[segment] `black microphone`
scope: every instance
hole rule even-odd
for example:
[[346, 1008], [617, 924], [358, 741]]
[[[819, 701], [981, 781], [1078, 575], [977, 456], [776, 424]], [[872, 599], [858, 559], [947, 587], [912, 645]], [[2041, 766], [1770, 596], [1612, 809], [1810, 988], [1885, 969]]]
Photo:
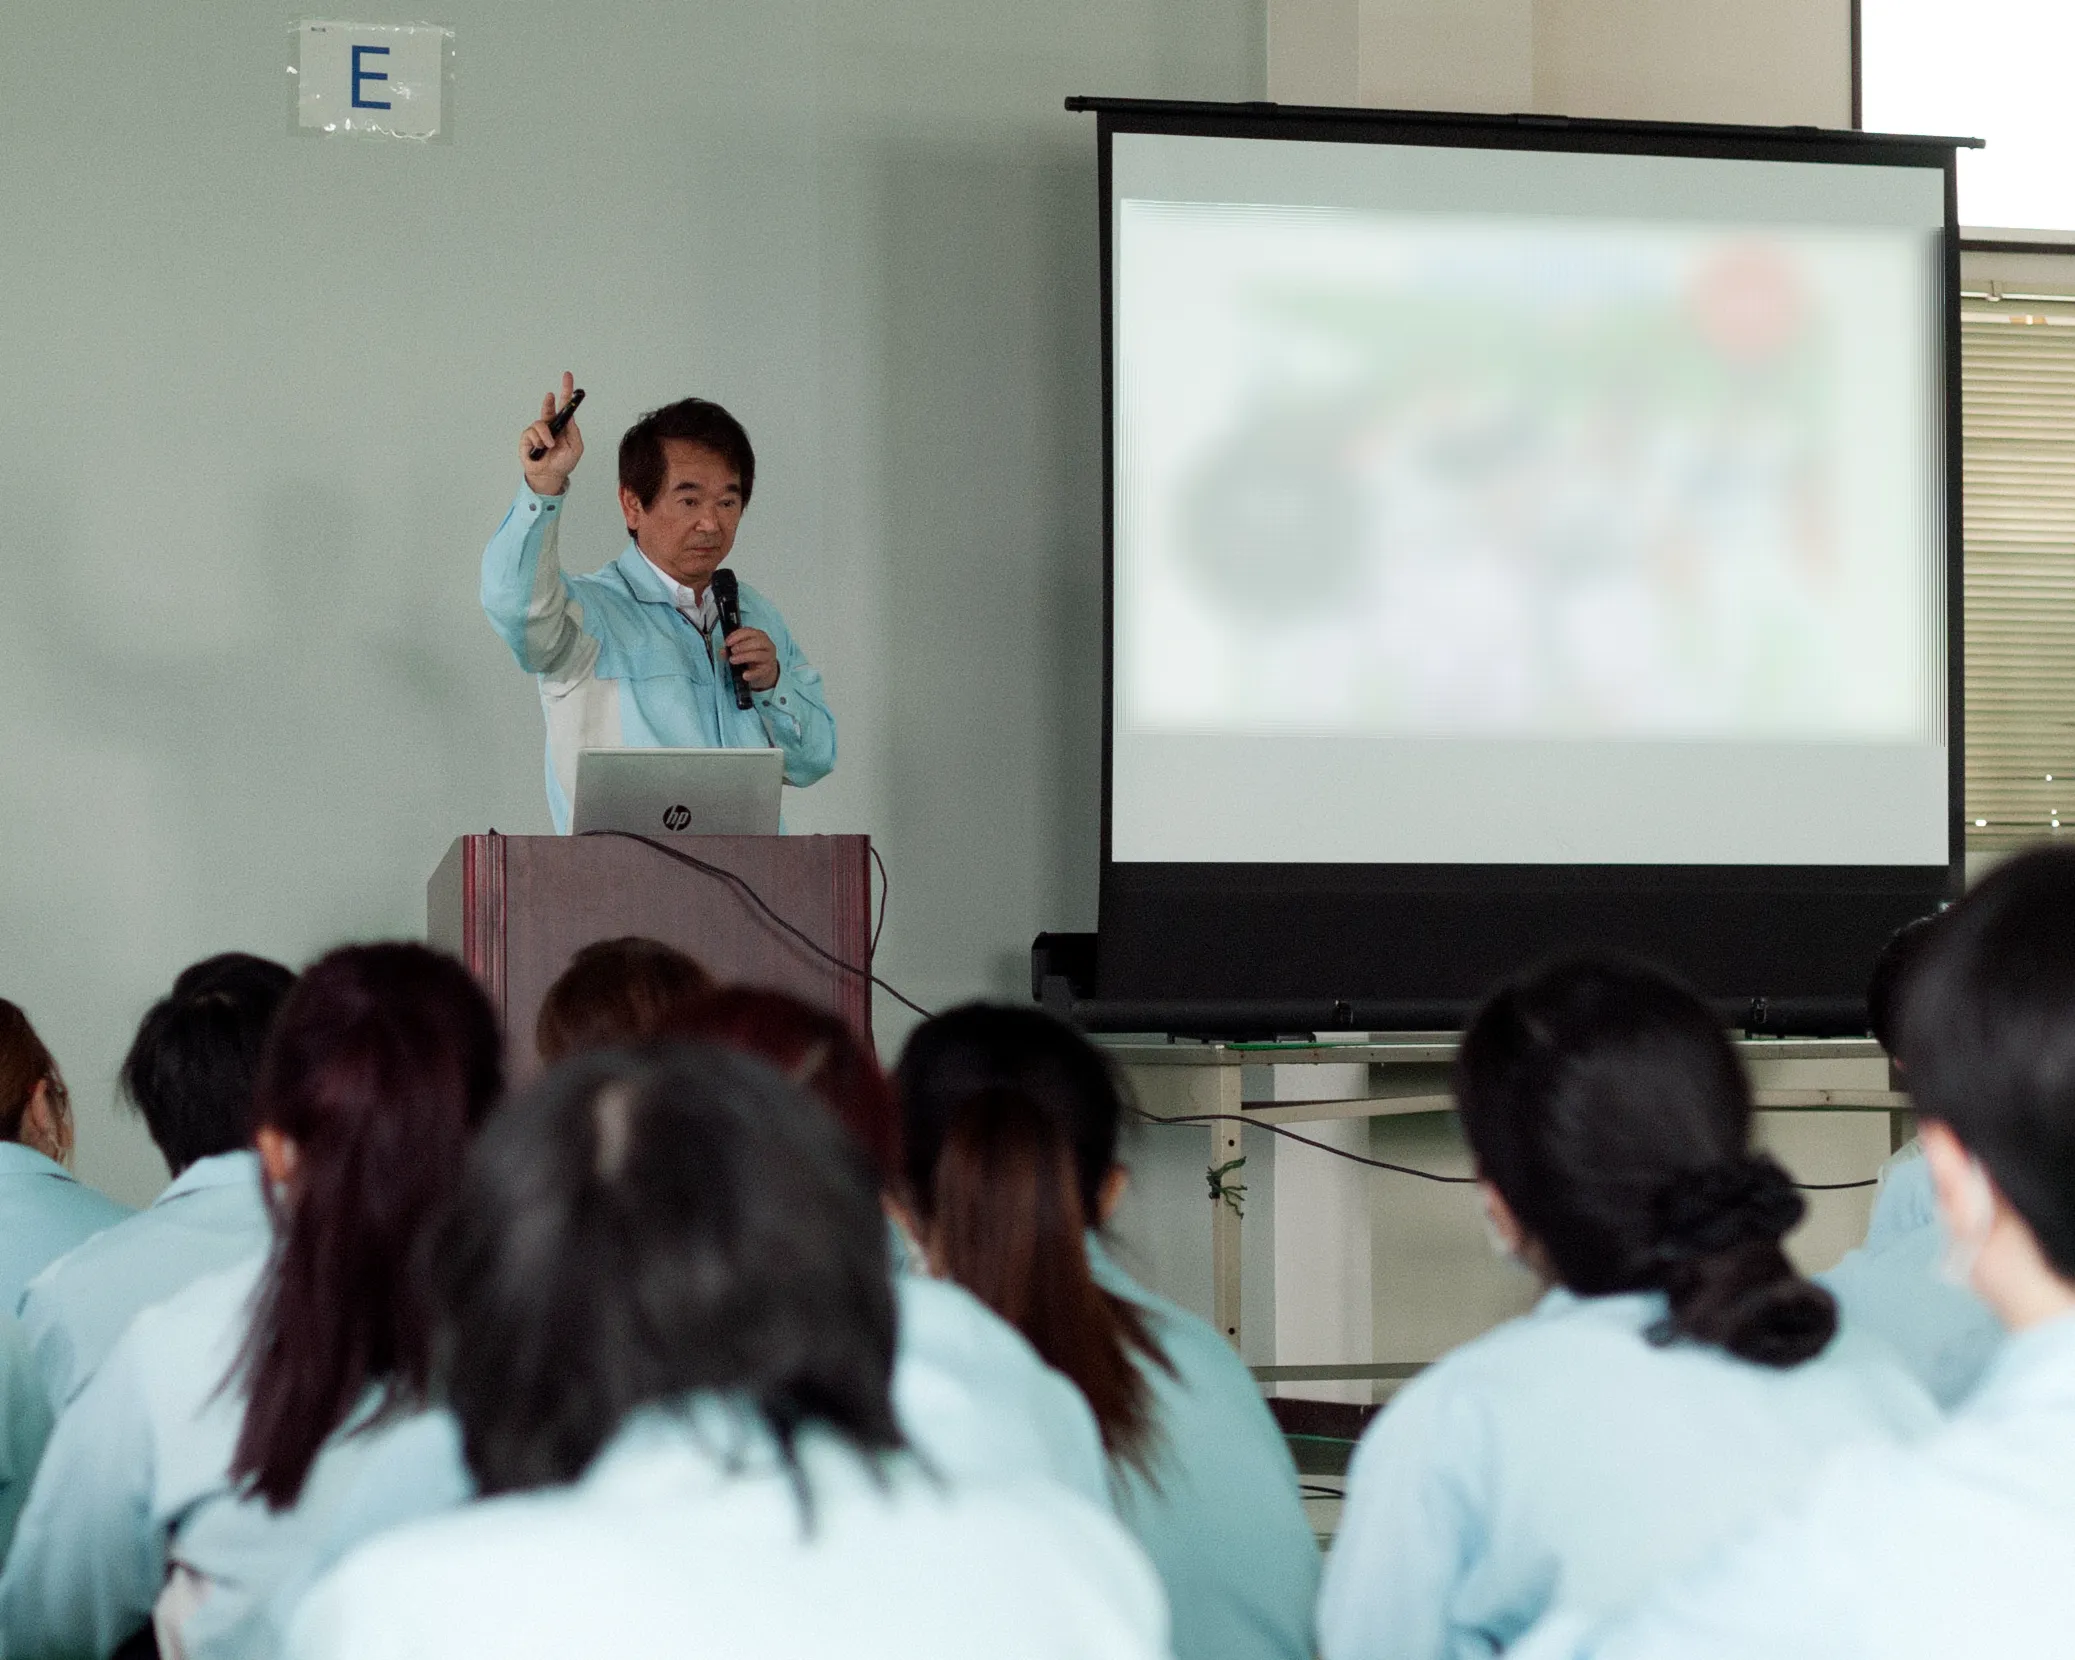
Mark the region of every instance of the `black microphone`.
[[[729, 635], [742, 627], [737, 576], [731, 570], [721, 569], [715, 571], [711, 579], [711, 587], [715, 598], [720, 634], [724, 645]], [[753, 706], [752, 691], [748, 686], [739, 667], [731, 663], [729, 667], [738, 709], [747, 710]]]

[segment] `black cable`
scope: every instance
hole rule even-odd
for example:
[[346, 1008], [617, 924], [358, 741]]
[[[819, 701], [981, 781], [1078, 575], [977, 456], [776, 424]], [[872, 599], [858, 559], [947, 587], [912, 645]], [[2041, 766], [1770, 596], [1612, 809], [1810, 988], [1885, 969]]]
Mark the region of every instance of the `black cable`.
[[1230, 1114], [1209, 1114], [1174, 1116], [1162, 1116], [1134, 1108], [1141, 1118], [1151, 1122], [1171, 1124], [1199, 1124], [1224, 1121], [1253, 1125], [1289, 1139], [1359, 1164], [1443, 1184], [1466, 1185], [1474, 1184], [1478, 1178], [1470, 1176], [1451, 1176], [1401, 1165], [1356, 1154], [1304, 1135], [1272, 1122]]
[[[1478, 1178], [1471, 1176], [1452, 1176], [1418, 1169], [1360, 1155], [1301, 1134], [1273, 1122], [1232, 1114], [1211, 1114], [1162, 1116], [1134, 1108], [1140, 1118], [1149, 1122], [1172, 1124], [1199, 1124], [1215, 1122], [1232, 1122], [1251, 1125], [1358, 1164], [1443, 1184], [1462, 1185], [1474, 1184]], [[1879, 1177], [1864, 1180], [1838, 1183], [1793, 1183], [1802, 1191], [1839, 1191], [1877, 1186]]]
[[734, 888], [775, 925], [821, 959], [844, 972], [860, 976], [924, 1019], [932, 1018], [932, 1012], [912, 1000], [874, 972], [871, 967], [854, 964], [822, 947], [802, 930], [777, 913], [747, 881], [738, 874], [641, 834], [617, 830], [592, 830], [583, 835], [615, 837], [639, 843], [668, 858], [720, 880]]
[[875, 966], [881, 936], [885, 925], [890, 897], [890, 878], [885, 864], [876, 844], [868, 840], [867, 845], [869, 854], [880, 875], [880, 898], [877, 917], [874, 925], [868, 950], [868, 962]]

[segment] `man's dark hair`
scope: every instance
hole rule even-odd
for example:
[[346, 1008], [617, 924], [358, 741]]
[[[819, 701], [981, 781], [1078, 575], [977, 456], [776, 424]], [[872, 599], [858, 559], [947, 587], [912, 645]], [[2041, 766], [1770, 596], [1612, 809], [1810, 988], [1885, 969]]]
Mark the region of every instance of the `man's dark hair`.
[[1915, 918], [1898, 929], [1884, 945], [1875, 962], [1866, 993], [1869, 1017], [1869, 1031], [1891, 1058], [1899, 1059], [1899, 1019], [1903, 993], [1909, 977], [1924, 957], [1938, 919], [1936, 915]]
[[1461, 1123], [1481, 1177], [1493, 1185], [1567, 1288], [1582, 1297], [1655, 1289], [1667, 1297], [1667, 1317], [1648, 1334], [1655, 1343], [1683, 1339], [1708, 1344], [1758, 1364], [1787, 1369], [1821, 1352], [1836, 1331], [1836, 1308], [1830, 1294], [1798, 1275], [1780, 1243], [1804, 1212], [1803, 1202], [1778, 1163], [1750, 1149], [1753, 1109], [1749, 1086], [1727, 1034], [1707, 1005], [1686, 986], [1647, 964], [1585, 957], [1536, 966], [1503, 983], [1474, 1015], [1458, 1050], [1453, 1079]]
[[1910, 1092], [1920, 1116], [1943, 1123], [1980, 1163], [2029, 1227], [2057, 1274], [2075, 1281], [2075, 849], [2047, 849], [2023, 855], [1998, 868], [1939, 920], [1928, 949], [1903, 988], [1901, 1027]]
[[573, 1482], [634, 1412], [701, 1393], [734, 1398], [759, 1415], [796, 1479], [799, 1435], [820, 1425], [870, 1457], [903, 1446], [890, 1398], [896, 1323], [886, 1225], [865, 1155], [830, 1112], [762, 1063], [712, 1046], [589, 1052], [550, 1072], [490, 1122], [472, 1151], [458, 1201], [430, 1259], [441, 1313], [445, 1395], [461, 1424], [467, 1463], [487, 1495]]
[[624, 433], [619, 450], [619, 482], [639, 499], [645, 509], [653, 507], [668, 472], [664, 440], [679, 440], [697, 445], [721, 457], [738, 475], [743, 506], [747, 506], [753, 491], [756, 458], [746, 431], [733, 415], [717, 403], [694, 396], [646, 413]]
[[226, 953], [200, 961], [182, 972], [171, 991], [145, 1014], [120, 1069], [122, 1091], [140, 1114], [171, 1172], [176, 1176], [200, 1159], [241, 1149], [249, 1144], [252, 1089], [264, 1046], [278, 1009], [296, 981], [293, 972], [279, 963], [245, 953]]

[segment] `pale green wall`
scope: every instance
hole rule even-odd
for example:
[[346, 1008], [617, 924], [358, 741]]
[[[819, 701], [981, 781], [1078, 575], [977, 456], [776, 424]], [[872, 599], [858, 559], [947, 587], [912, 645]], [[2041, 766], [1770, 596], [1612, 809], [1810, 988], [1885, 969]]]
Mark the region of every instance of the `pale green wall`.
[[[424, 878], [457, 832], [545, 830], [536, 699], [476, 610], [476, 559], [516, 480], [513, 438], [554, 371], [571, 366], [586, 386], [590, 448], [563, 540], [572, 563], [601, 563], [616, 547], [609, 477], [616, 434], [641, 409], [695, 389], [731, 404], [758, 438], [763, 472], [737, 555], [824, 667], [843, 728], [840, 772], [790, 809], [799, 829], [864, 828], [881, 841], [895, 881], [883, 970], [925, 1001], [1017, 985], [1032, 931], [1093, 921], [1100, 510], [1093, 119], [1061, 113], [1070, 92], [1248, 99], [1264, 86], [1262, 0], [720, 0], [697, 5], [457, 0], [434, 11], [458, 30], [457, 143], [429, 149], [287, 136], [284, 11], [230, 0], [152, 7], [95, 0], [8, 0], [0, 30], [0, 755], [0, 993], [25, 1003], [73, 1078], [85, 1175], [128, 1200], [148, 1198], [163, 1174], [141, 1130], [112, 1109], [112, 1072], [136, 1016], [186, 960], [234, 946], [300, 960], [336, 940], [420, 929]], [[393, 23], [422, 15], [371, 7], [343, 15]]]

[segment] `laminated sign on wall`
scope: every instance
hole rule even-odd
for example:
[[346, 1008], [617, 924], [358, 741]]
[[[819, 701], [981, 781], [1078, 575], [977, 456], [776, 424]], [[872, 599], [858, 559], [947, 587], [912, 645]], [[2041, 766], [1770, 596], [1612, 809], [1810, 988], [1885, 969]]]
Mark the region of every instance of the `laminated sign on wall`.
[[453, 30], [437, 25], [365, 24], [323, 21], [294, 24], [289, 38], [290, 131], [299, 136], [355, 135], [411, 139], [422, 142], [451, 142], [451, 90], [453, 71]]

